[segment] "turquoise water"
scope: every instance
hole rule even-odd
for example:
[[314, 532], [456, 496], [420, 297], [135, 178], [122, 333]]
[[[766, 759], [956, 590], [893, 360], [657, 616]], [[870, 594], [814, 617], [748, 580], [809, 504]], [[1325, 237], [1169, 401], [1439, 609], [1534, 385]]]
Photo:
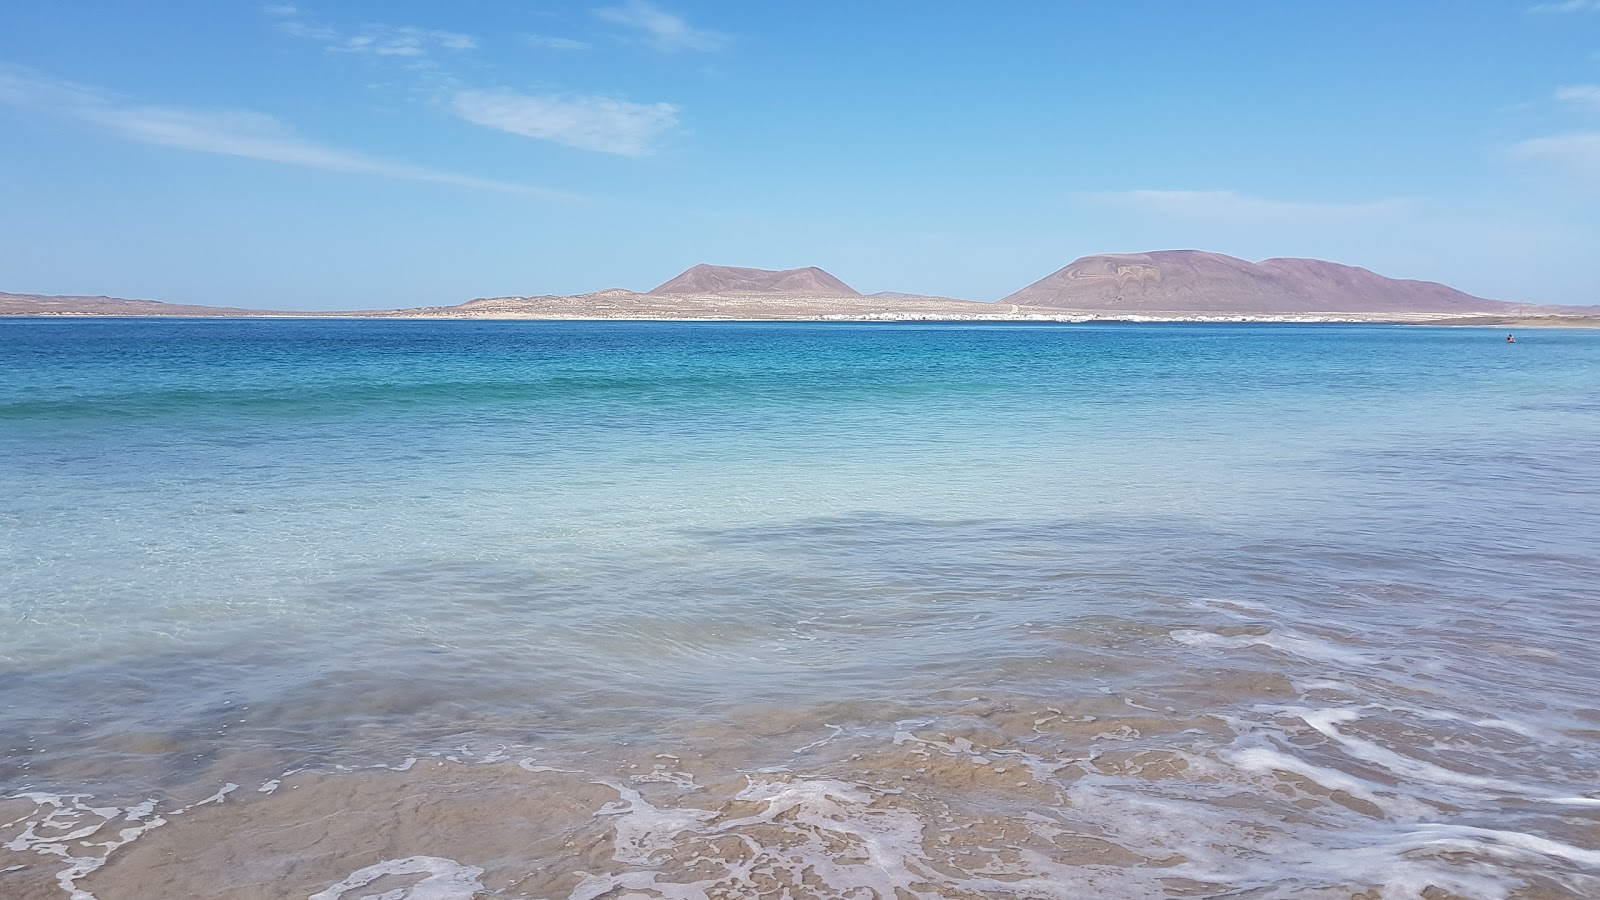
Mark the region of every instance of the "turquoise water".
[[[1526, 332], [1372, 326], [1041, 326], [0, 319], [0, 798], [0, 895], [17, 896], [211, 896], [561, 897], [844, 896], [1340, 896], [1586, 896], [1600, 892], [1600, 677], [1591, 642], [1600, 613], [1600, 332]], [[402, 829], [322, 824], [337, 810], [363, 810]], [[477, 798], [461, 808], [409, 807], [400, 798]]]

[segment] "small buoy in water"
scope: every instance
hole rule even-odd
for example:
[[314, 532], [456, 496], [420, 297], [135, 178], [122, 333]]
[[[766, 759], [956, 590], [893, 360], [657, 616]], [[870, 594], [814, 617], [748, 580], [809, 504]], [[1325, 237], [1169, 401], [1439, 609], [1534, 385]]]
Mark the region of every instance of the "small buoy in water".
[[1515, 343], [1516, 341], [1514, 335], [1508, 334], [1506, 341], [1508, 343]]

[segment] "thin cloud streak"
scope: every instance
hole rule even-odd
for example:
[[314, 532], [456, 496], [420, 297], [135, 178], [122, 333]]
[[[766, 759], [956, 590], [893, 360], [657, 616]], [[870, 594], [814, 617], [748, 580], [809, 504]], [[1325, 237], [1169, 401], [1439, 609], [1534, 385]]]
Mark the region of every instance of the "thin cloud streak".
[[1515, 157], [1554, 165], [1600, 184], [1600, 133], [1591, 132], [1547, 136], [1525, 140], [1513, 146], [1511, 152]]
[[240, 110], [213, 110], [133, 104], [91, 87], [42, 78], [14, 70], [0, 69], [0, 103], [88, 124], [114, 136], [144, 144], [329, 171], [434, 183], [548, 199], [574, 199], [571, 195], [534, 187], [411, 165], [315, 143], [295, 134], [291, 128], [269, 114]]
[[468, 35], [441, 30], [423, 29], [406, 26], [371, 26], [359, 32], [327, 45], [329, 51], [381, 56], [424, 57], [434, 48], [456, 51], [477, 49], [476, 39]]
[[1255, 197], [1232, 191], [1166, 190], [1142, 189], [1118, 192], [1104, 192], [1085, 195], [1091, 201], [1141, 213], [1174, 218], [1270, 223], [1328, 222], [1381, 217], [1403, 212], [1412, 206], [1412, 201], [1405, 199], [1388, 199], [1356, 203], [1325, 203], [1285, 201]]
[[285, 33], [320, 43], [330, 52], [362, 55], [413, 58], [425, 57], [434, 49], [461, 51], [474, 49], [478, 46], [476, 40], [468, 35], [447, 31], [415, 28], [407, 26], [371, 26], [351, 34], [342, 34], [333, 28], [291, 21], [280, 26]]
[[1560, 2], [1550, 2], [1540, 3], [1530, 7], [1528, 11], [1533, 14], [1556, 13], [1567, 13], [1600, 11], [1600, 0], [1560, 0]]
[[1564, 86], [1557, 89], [1554, 94], [1555, 99], [1590, 107], [1600, 111], [1600, 85], [1578, 85]]
[[692, 27], [679, 17], [671, 14], [644, 0], [631, 0], [622, 6], [593, 9], [593, 15], [604, 21], [643, 31], [658, 49], [670, 52], [689, 50], [708, 52], [720, 49], [730, 40], [729, 36], [719, 32]]
[[578, 51], [590, 49], [592, 45], [584, 41], [563, 37], [531, 34], [523, 35], [523, 39], [528, 45], [544, 49], [548, 49], [568, 51]]
[[433, 50], [462, 51], [477, 49], [478, 41], [470, 35], [445, 30], [381, 24], [369, 24], [347, 32], [331, 26], [307, 21], [299, 9], [290, 4], [265, 7], [264, 12], [278, 20], [278, 29], [288, 35], [322, 44], [327, 51], [360, 55], [417, 59], [428, 56]]
[[503, 90], [463, 90], [454, 95], [452, 107], [458, 116], [472, 123], [526, 137], [558, 143], [577, 148], [625, 156], [643, 156], [651, 152], [656, 138], [677, 127], [679, 107], [668, 103], [640, 104], [600, 97], [565, 97], [557, 95], [531, 95]]

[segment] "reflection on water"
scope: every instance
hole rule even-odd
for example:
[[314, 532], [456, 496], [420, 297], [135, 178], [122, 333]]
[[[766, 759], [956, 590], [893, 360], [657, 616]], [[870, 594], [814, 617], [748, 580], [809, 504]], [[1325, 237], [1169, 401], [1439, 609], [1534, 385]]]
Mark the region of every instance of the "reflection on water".
[[1600, 675], [1593, 661], [1600, 529], [1600, 335], [1554, 332], [1505, 349], [1468, 330], [1207, 327], [1089, 328], [0, 322], [13, 353], [0, 359], [0, 554], [0, 749], [0, 894], [9, 897], [619, 898], [624, 897], [1567, 897], [1600, 894]]

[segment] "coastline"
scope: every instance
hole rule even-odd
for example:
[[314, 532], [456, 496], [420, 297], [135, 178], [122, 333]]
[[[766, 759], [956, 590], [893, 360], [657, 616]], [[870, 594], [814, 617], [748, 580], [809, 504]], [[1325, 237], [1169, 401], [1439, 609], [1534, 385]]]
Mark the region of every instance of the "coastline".
[[1159, 323], [1218, 324], [1378, 324], [1531, 328], [1600, 327], [1600, 308], [1523, 305], [1481, 312], [1326, 309], [1231, 309], [1184, 308], [1082, 309], [919, 296], [884, 297], [738, 291], [655, 294], [613, 289], [578, 295], [509, 296], [473, 299], [457, 305], [386, 309], [294, 310], [219, 307], [95, 296], [49, 296], [0, 293], [0, 318], [87, 318], [338, 319], [733, 322], [917, 322], [1022, 324]]
[[1151, 310], [1069, 309], [924, 297], [897, 298], [892, 301], [864, 297], [784, 296], [733, 293], [662, 296], [608, 291], [567, 297], [518, 297], [479, 299], [455, 306], [397, 310], [371, 314], [385, 318], [531, 320], [906, 322], [1091, 324], [1095, 323], [1147, 323], [1431, 324], [1536, 327], [1600, 327], [1600, 315], [1568, 316], [1535, 306], [1525, 315], [1503, 313], [1311, 311]]
[[1332, 313], [1328, 314], [1116, 314], [1072, 312], [960, 315], [936, 315], [912, 313], [886, 313], [803, 315], [645, 315], [628, 313], [608, 315], [501, 313], [479, 314], [417, 313], [406, 311], [300, 312], [218, 311], [201, 313], [51, 312], [0, 312], [0, 319], [83, 319], [302, 320], [501, 321], [745, 323], [809, 322], [815, 323], [1122, 324], [1286, 324], [1381, 325], [1535, 329], [1600, 328], [1600, 316], [1535, 316], [1521, 317], [1498, 315], [1473, 316], [1416, 314], [1401, 315]]

